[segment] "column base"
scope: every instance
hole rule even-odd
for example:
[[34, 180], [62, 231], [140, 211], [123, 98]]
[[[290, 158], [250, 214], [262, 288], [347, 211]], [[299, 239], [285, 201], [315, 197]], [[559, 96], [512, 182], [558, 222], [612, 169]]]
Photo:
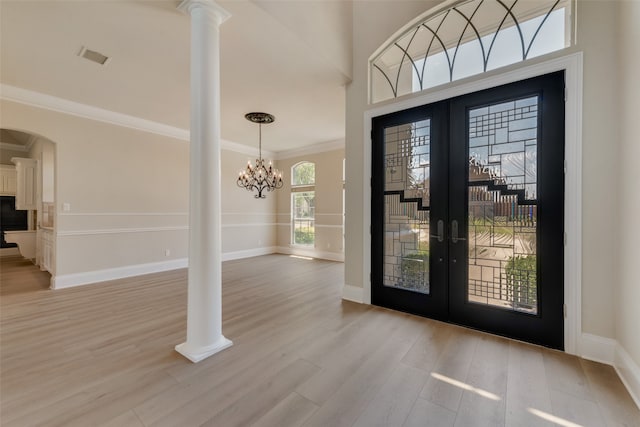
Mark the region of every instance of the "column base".
[[188, 346], [187, 342], [175, 346], [175, 350], [193, 363], [196, 363], [209, 357], [233, 345], [232, 341], [229, 340], [223, 336], [217, 341], [217, 342], [210, 346], [194, 348]]

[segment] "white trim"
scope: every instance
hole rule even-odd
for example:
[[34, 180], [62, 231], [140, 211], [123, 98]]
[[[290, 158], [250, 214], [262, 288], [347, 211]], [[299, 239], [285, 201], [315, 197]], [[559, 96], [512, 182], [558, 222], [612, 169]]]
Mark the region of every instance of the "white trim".
[[[186, 142], [190, 141], [190, 130], [176, 127], [126, 114], [116, 112], [37, 92], [5, 84], [0, 84], [0, 99], [6, 100], [34, 107], [119, 126], [177, 139]], [[221, 149], [236, 152], [242, 154], [255, 155], [259, 154], [257, 148], [221, 139]], [[263, 150], [263, 155], [270, 157], [276, 157], [276, 153]]]
[[363, 216], [362, 220], [363, 242], [363, 302], [371, 304], [371, 284], [369, 279], [371, 268], [371, 237], [369, 232], [371, 223], [371, 191], [370, 187], [371, 171], [371, 119], [374, 117], [490, 88], [557, 71], [565, 70], [565, 75], [568, 99], [565, 105], [565, 158], [567, 162], [567, 173], [565, 177], [565, 231], [567, 235], [564, 258], [564, 271], [566, 316], [564, 326], [564, 346], [567, 353], [576, 354], [581, 332], [581, 280], [582, 258], [581, 236], [582, 226], [581, 212], [582, 198], [582, 80], [583, 57], [582, 52], [578, 52], [538, 62], [534, 59], [515, 64], [510, 70], [487, 76], [481, 74], [471, 81], [455, 82], [444, 89], [422, 92], [415, 96], [407, 97], [389, 104], [369, 109], [364, 112], [363, 177], [362, 187], [363, 199]]
[[640, 366], [637, 364], [620, 344], [617, 344], [615, 350], [615, 356], [614, 367], [620, 378], [634, 401], [640, 410]]
[[[51, 278], [51, 289], [60, 289], [84, 285], [154, 273], [184, 268], [188, 268], [188, 258], [180, 258], [167, 261], [156, 262], [141, 264], [77, 273], [56, 276]], [[276, 247], [263, 247], [239, 251], [222, 253], [222, 261], [226, 261], [265, 255], [276, 253]]]
[[133, 265], [71, 274], [52, 276], [51, 285], [51, 289], [60, 289], [84, 285], [142, 275], [184, 268], [188, 265], [188, 258], [183, 258], [166, 261]]
[[622, 382], [639, 409], [640, 407], [640, 367], [631, 357], [627, 352], [616, 340], [587, 333], [582, 333], [581, 338], [579, 356], [585, 359], [613, 366]]
[[186, 216], [189, 214], [186, 212], [84, 212], [86, 213], [78, 212], [59, 212], [57, 216]]
[[313, 248], [304, 248], [299, 246], [295, 246], [285, 247], [280, 246], [276, 248], [277, 253], [289, 255], [295, 255], [340, 262], [344, 262], [344, 253], [340, 253], [320, 251]]
[[[343, 227], [343, 225], [328, 225], [318, 224], [317, 221], [314, 225], [315, 228], [331, 228], [342, 229]], [[291, 227], [292, 225], [290, 222], [288, 223], [277, 223], [273, 225], [285, 227], [283, 226]]]
[[277, 253], [277, 248], [273, 246], [268, 247], [263, 247], [231, 252], [226, 252], [222, 253], [222, 261], [227, 261], [248, 258], [259, 256], [267, 255]]
[[225, 228], [235, 228], [250, 227], [254, 227], [269, 226], [269, 227], [278, 225], [275, 223], [270, 223], [272, 222], [268, 223], [243, 223], [227, 224], [223, 224], [220, 226], [224, 229]]
[[581, 337], [580, 350], [579, 354], [582, 358], [610, 365], [614, 365], [616, 348], [617, 342], [613, 339], [599, 336], [587, 333], [582, 333]]
[[343, 288], [342, 299], [358, 303], [363, 303], [363, 288], [345, 284]]
[[[133, 233], [161, 232], [172, 231], [188, 231], [190, 226], [171, 226], [149, 227], [138, 227], [116, 228], [94, 229], [58, 231], [56, 235], [60, 237], [110, 234]], [[242, 224], [222, 224], [221, 229], [230, 228], [255, 227], [271, 227], [280, 224], [272, 223], [246, 223]], [[335, 227], [333, 226], [317, 226], [320, 227]]]
[[315, 144], [299, 148], [291, 149], [278, 152], [275, 155], [275, 160], [280, 160], [309, 155], [314, 154], [318, 154], [343, 149], [345, 148], [345, 140], [343, 139], [338, 140]]
[[197, 349], [190, 348], [186, 342], [175, 346], [175, 350], [190, 361], [194, 363], [197, 363], [223, 350], [232, 346], [233, 342], [222, 335], [221, 335], [219, 340], [211, 346], [195, 348]]
[[185, 141], [189, 141], [189, 131], [187, 130], [149, 120], [88, 105], [25, 89], [5, 84], [0, 84], [0, 98], [19, 103], [79, 117], [161, 135]]
[[73, 236], [100, 235], [105, 234], [139, 233], [155, 232], [176, 231], [185, 231], [190, 228], [187, 226], [165, 226], [165, 227], [125, 228], [100, 229], [78, 230], [58, 231], [56, 236], [60, 237]]

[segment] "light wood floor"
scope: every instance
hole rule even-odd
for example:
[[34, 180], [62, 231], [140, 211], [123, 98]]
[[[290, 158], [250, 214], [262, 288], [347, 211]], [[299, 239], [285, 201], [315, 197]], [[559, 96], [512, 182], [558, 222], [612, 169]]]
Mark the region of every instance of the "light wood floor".
[[343, 264], [324, 261], [314, 261], [274, 255], [224, 263], [223, 307], [224, 335], [234, 341], [234, 346], [198, 364], [191, 364], [172, 349], [184, 340], [186, 325], [186, 271], [182, 270], [56, 291], [47, 290], [48, 275], [18, 258], [1, 259], [1, 367], [1, 426], [249, 426], [369, 426], [640, 426], [640, 414], [612, 368], [553, 351], [393, 311], [342, 301]]

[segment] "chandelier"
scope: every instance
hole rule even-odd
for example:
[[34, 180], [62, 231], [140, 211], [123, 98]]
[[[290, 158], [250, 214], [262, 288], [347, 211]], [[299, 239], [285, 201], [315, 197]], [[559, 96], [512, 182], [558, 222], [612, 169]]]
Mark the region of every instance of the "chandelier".
[[275, 117], [271, 114], [258, 112], [253, 112], [245, 115], [246, 119], [259, 125], [259, 156], [254, 167], [249, 160], [245, 170], [240, 171], [237, 181], [237, 185], [250, 191], [258, 191], [254, 198], [265, 198], [263, 191], [271, 191], [283, 187], [282, 173], [272, 167], [271, 161], [267, 167], [261, 153], [261, 128], [262, 124], [269, 124], [275, 121]]

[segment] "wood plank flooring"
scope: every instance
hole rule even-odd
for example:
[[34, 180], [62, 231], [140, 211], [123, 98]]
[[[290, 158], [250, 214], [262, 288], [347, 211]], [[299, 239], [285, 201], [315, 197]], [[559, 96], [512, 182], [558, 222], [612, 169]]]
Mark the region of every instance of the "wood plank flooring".
[[410, 315], [340, 300], [344, 264], [273, 255], [223, 263], [223, 332], [235, 345], [196, 365], [189, 362], [172, 349], [184, 340], [186, 329], [186, 270], [181, 270], [55, 291], [47, 290], [49, 276], [19, 257], [8, 257], [0, 259], [0, 426], [15, 426], [279, 426], [367, 427], [382, 426], [640, 426], [640, 413], [612, 368], [557, 352]]

